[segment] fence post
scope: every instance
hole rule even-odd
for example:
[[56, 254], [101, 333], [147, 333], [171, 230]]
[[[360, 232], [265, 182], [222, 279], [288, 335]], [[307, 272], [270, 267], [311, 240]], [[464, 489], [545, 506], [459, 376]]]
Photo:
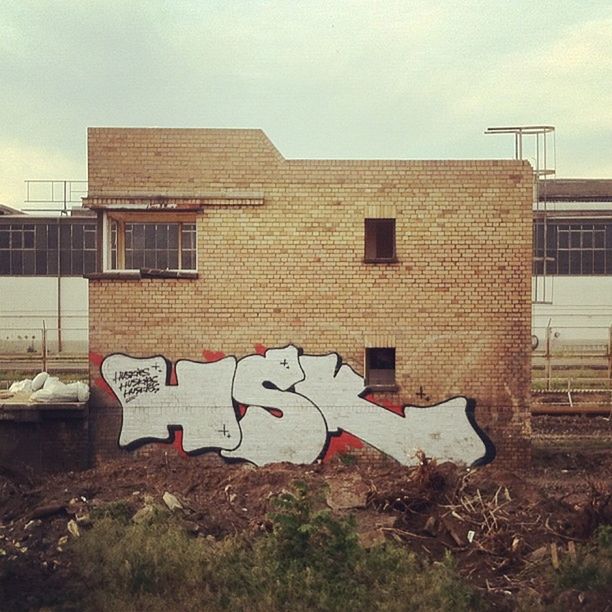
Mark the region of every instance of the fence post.
[[608, 388], [612, 391], [612, 325], [610, 325], [609, 328], [608, 346], [607, 350], [608, 364]]
[[42, 336], [42, 371], [45, 372], [47, 371], [47, 338], [45, 321], [43, 319]]
[[551, 370], [552, 370], [550, 345], [551, 345], [551, 333], [550, 320], [546, 329], [546, 370], [547, 386], [547, 390], [550, 391], [551, 389]]

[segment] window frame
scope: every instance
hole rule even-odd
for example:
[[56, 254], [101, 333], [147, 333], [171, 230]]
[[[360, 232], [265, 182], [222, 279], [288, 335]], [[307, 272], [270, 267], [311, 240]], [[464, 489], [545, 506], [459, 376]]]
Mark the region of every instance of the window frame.
[[[365, 347], [364, 360], [365, 384], [368, 389], [379, 391], [398, 391], [399, 387], [397, 383], [397, 352], [396, 347], [386, 346], [378, 346], [374, 347]], [[377, 356], [374, 351], [392, 351], [393, 363], [393, 368], [372, 368], [372, 362]], [[380, 380], [372, 381], [373, 370], [380, 371], [392, 370], [392, 377], [389, 377], [389, 380]], [[386, 359], [381, 354], [378, 358]]]
[[608, 276], [612, 275], [612, 223], [608, 220], [586, 218], [582, 219], [548, 220], [547, 245], [544, 244], [543, 220], [534, 219], [533, 230], [533, 262], [532, 271], [534, 276], [543, 276], [545, 267], [546, 275], [563, 277], [572, 276], [587, 277]]
[[[102, 263], [103, 274], [140, 274], [144, 273], [157, 276], [196, 275], [198, 267], [197, 230], [197, 221], [195, 213], [139, 212], [112, 212], [104, 211], [102, 227], [103, 236]], [[126, 267], [126, 228], [128, 224], [147, 225], [178, 225], [178, 233], [176, 250], [177, 254], [178, 267], [174, 268]], [[188, 225], [194, 225], [192, 249], [193, 253], [193, 268], [183, 268], [183, 250], [182, 245], [184, 228]], [[116, 240], [116, 245], [112, 244], [114, 235]], [[112, 253], [116, 251], [116, 258]]]
[[[363, 263], [387, 264], [398, 263], [397, 250], [397, 223], [395, 217], [364, 217], [364, 254]], [[387, 257], [378, 256], [379, 236], [379, 228], [384, 223], [392, 223], [391, 234], [392, 255]], [[372, 244], [373, 249], [376, 254], [372, 255]]]

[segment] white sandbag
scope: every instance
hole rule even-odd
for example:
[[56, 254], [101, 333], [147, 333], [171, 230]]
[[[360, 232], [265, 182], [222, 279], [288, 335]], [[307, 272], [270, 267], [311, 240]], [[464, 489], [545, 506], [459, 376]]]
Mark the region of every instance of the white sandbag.
[[49, 377], [49, 374], [46, 372], [41, 372], [36, 375], [32, 381], [31, 387], [33, 392], [37, 391], [43, 387], [46, 381]]
[[14, 382], [9, 389], [10, 392], [15, 393], [25, 393], [29, 395], [32, 391], [32, 379], [25, 379], [20, 381]]
[[88, 401], [89, 397], [89, 386], [84, 383], [79, 381], [75, 384], [77, 384], [77, 398], [79, 402], [84, 402]]
[[51, 376], [48, 376], [45, 381], [42, 388], [45, 389], [49, 389], [57, 383], [64, 384], [60, 382], [58, 377]]
[[51, 390], [42, 388], [33, 393], [30, 398], [31, 401], [43, 402], [47, 402], [51, 401], [52, 395]]
[[89, 388], [84, 382], [78, 382], [65, 384], [56, 379], [48, 384], [45, 383], [44, 387], [32, 394], [31, 399], [40, 402], [69, 402], [86, 401], [89, 397]]
[[76, 389], [71, 389], [70, 386], [60, 382], [58, 378], [53, 377], [49, 377], [45, 383], [42, 389], [32, 394], [31, 399], [35, 401], [59, 402], [64, 401], [76, 401]]

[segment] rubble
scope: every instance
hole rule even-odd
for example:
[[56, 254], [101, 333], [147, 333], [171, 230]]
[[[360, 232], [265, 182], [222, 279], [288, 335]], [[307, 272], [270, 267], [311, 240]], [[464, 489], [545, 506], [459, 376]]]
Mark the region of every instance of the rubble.
[[[69, 563], [69, 541], [79, 537], [104, 511], [138, 523], [154, 520], [177, 520], [191, 536], [214, 540], [240, 533], [255, 536], [266, 531], [274, 496], [291, 489], [296, 481], [304, 482], [336, 515], [354, 515], [359, 541], [368, 548], [390, 539], [419, 554], [439, 560], [450, 550], [462, 575], [488, 595], [508, 598], [507, 593], [532, 590], [538, 592], [540, 584], [533, 568], [547, 567], [552, 571], [566, 559], [579, 558], [580, 547], [600, 524], [612, 523], [612, 448], [596, 447], [584, 467], [561, 471], [574, 460], [544, 453], [536, 438], [533, 467], [513, 472], [490, 466], [471, 471], [448, 463], [438, 464], [422, 456], [418, 468], [405, 468], [392, 461], [369, 462], [359, 459], [351, 466], [339, 461], [309, 465], [275, 464], [259, 468], [247, 464], [225, 463], [214, 454], [186, 458], [162, 445], [148, 455], [109, 461], [89, 471], [41, 477], [0, 470], [0, 571], [19, 561], [24, 582], [31, 576], [55, 576], [59, 582]], [[546, 420], [547, 433], [553, 426]], [[581, 445], [574, 452], [584, 452]]]

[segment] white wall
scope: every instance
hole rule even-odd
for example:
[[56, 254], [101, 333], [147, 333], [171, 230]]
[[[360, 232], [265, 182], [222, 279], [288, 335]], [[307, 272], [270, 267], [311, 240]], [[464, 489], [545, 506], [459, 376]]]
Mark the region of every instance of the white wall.
[[[58, 281], [56, 277], [12, 277], [2, 276], [0, 280], [0, 353], [25, 353], [32, 350], [39, 352], [41, 348], [43, 320], [48, 331], [47, 335], [48, 349], [51, 353], [57, 351], [58, 345]], [[86, 353], [88, 338], [88, 280], [76, 277], [61, 278], [61, 305], [62, 351]]]
[[[574, 342], [589, 342], [604, 343], [608, 341], [608, 329], [612, 322], [612, 276], [551, 276], [546, 279], [545, 293], [548, 303], [534, 303], [532, 322], [535, 334], [542, 340], [549, 321], [559, 340], [565, 339]], [[534, 279], [534, 282], [540, 282], [538, 293], [541, 298], [544, 294], [541, 279]], [[570, 327], [575, 329], [564, 329]]]

